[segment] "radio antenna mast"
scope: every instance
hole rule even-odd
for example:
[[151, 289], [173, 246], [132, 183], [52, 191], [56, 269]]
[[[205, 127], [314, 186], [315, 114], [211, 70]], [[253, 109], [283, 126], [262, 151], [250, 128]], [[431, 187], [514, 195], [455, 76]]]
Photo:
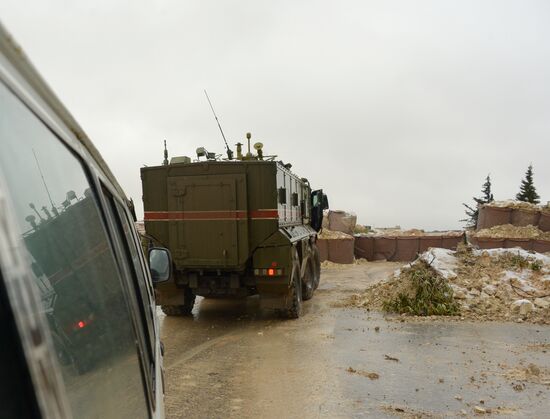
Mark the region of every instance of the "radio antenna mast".
[[165, 166], [169, 165], [168, 158], [168, 152], [166, 142], [166, 140], [164, 140], [164, 156], [163, 165]]
[[55, 205], [53, 201], [45, 179], [35, 151], [33, 147], [32, 151], [36, 162], [36, 164], [39, 172], [46, 192], [49, 199], [51, 205], [53, 210], [55, 210]]
[[222, 128], [214, 109], [210, 99], [206, 90], [204, 88], [204, 92], [214, 116], [220, 131], [226, 147], [228, 159], [231, 160], [233, 159], [233, 152], [229, 147], [227, 142]]

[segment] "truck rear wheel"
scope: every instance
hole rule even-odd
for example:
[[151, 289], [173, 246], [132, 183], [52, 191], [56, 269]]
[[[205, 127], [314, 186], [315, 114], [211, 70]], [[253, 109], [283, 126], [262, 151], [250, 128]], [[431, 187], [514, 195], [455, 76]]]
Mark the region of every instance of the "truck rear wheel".
[[312, 298], [315, 290], [315, 281], [313, 267], [313, 260], [309, 259], [306, 267], [304, 277], [302, 280], [302, 295], [304, 302]]
[[300, 317], [302, 313], [302, 284], [301, 282], [299, 265], [297, 253], [293, 253], [293, 267], [291, 277], [292, 284], [289, 291], [290, 292], [289, 299], [288, 303], [289, 305], [285, 313], [287, 318], [292, 319], [296, 319]]
[[161, 310], [168, 316], [186, 316], [190, 315], [194, 306], [195, 301], [196, 297], [188, 287], [184, 291], [184, 305], [161, 305]]
[[314, 290], [317, 289], [320, 283], [321, 265], [320, 257], [320, 253], [318, 248], [316, 244], [312, 244], [312, 262]]

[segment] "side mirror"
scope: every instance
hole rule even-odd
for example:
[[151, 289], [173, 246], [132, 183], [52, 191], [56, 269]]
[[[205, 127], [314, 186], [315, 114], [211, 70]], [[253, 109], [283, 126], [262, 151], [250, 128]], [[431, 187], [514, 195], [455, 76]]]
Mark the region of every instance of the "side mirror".
[[165, 248], [154, 247], [149, 250], [149, 267], [151, 275], [152, 280], [154, 283], [158, 283], [167, 281], [171, 278], [172, 274], [172, 259], [169, 250]]

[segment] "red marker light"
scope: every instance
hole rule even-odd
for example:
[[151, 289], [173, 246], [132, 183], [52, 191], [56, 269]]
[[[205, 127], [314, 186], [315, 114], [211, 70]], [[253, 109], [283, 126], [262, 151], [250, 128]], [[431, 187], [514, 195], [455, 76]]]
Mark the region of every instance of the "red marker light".
[[267, 270], [268, 276], [274, 276], [275, 274], [275, 269], [271, 268]]
[[87, 324], [83, 321], [79, 321], [77, 324], [78, 328], [81, 329], [85, 327], [86, 325]]

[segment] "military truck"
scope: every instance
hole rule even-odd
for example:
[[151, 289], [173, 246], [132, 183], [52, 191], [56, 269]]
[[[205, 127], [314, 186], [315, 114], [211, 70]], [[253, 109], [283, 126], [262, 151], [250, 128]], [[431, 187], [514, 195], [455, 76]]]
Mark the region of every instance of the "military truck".
[[197, 158], [193, 161], [188, 157], [175, 157], [168, 162], [166, 150], [164, 165], [141, 168], [144, 209], [144, 222], [147, 235], [156, 246], [161, 246], [169, 251], [172, 262], [170, 280], [162, 282], [154, 281], [158, 303], [166, 315], [183, 315], [191, 313], [197, 295], [205, 297], [244, 297], [259, 294], [262, 306], [279, 311], [289, 318], [298, 318], [302, 311], [302, 301], [311, 299], [320, 282], [320, 259], [316, 241], [322, 224], [323, 210], [328, 207], [328, 201], [322, 190], [312, 191], [307, 179], [298, 177], [290, 171], [291, 165], [276, 160], [276, 156], [264, 156], [262, 143], [255, 143], [255, 155], [250, 150], [250, 134], [247, 134], [248, 152], [243, 155], [241, 142], [237, 144], [237, 157], [228, 149], [228, 157], [223, 159], [201, 147], [197, 149]]

